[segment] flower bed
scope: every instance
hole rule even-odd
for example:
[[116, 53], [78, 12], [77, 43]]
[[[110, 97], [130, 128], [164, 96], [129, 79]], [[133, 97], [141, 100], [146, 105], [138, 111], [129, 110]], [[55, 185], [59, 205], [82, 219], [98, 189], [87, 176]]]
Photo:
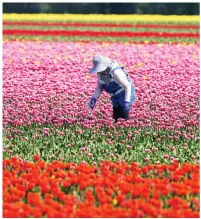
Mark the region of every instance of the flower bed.
[[[200, 97], [199, 76], [200, 71], [199, 60], [199, 16], [144, 16], [140, 15], [126, 16], [116, 16], [84, 15], [28, 15], [4, 14], [3, 68], [3, 217], [108, 217], [174, 217], [182, 218], [199, 217], [199, 184], [200, 134], [199, 130], [200, 122], [199, 102]], [[129, 121], [120, 120], [115, 125], [112, 116], [112, 107], [108, 95], [103, 92], [92, 113], [88, 108], [87, 104], [96, 86], [97, 78], [87, 73], [92, 65], [93, 56], [101, 53], [110, 57], [124, 66], [135, 86], [137, 98], [132, 107]]]
[[56, 161], [50, 164], [40, 161], [39, 157], [35, 156], [36, 163], [31, 163], [14, 158], [3, 161], [3, 177], [4, 181], [3, 188], [3, 209], [4, 207], [3, 217], [53, 217], [57, 218], [70, 217], [131, 217], [165, 217], [184, 218], [199, 217], [199, 165], [184, 164], [180, 167], [177, 162], [171, 165], [151, 165], [140, 167], [133, 162], [129, 165], [125, 162], [119, 162], [113, 163], [106, 160], [98, 166], [90, 166], [84, 163], [77, 165], [73, 163], [64, 163]]

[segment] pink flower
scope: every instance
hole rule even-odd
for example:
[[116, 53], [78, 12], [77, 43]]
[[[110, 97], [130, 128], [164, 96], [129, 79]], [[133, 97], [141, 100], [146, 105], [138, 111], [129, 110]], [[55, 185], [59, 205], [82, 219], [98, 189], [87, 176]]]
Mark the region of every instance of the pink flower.
[[94, 166], [97, 166], [97, 162], [93, 161], [95, 162], [92, 162], [93, 167]]
[[79, 133], [77, 134], [82, 134], [84, 132], [81, 130], [76, 131]]
[[127, 137], [130, 138], [133, 136], [129, 134], [128, 135]]
[[172, 140], [173, 138], [173, 136], [169, 136], [169, 140]]
[[43, 130], [44, 134], [46, 131], [48, 133], [49, 132], [49, 128], [44, 128]]
[[147, 162], [151, 159], [147, 157], [143, 159], [145, 160], [143, 161]]
[[13, 153], [13, 150], [8, 150], [8, 153], [11, 154]]
[[93, 154], [88, 152], [87, 155], [89, 158], [93, 157]]
[[168, 159], [169, 157], [169, 155], [164, 155], [163, 158]]
[[127, 149], [132, 149], [132, 146], [128, 145], [127, 144]]
[[170, 149], [173, 147], [170, 145], [166, 146]]
[[152, 149], [154, 151], [158, 151], [158, 148], [157, 148], [153, 146]]
[[146, 154], [147, 153], [151, 153], [151, 150], [149, 149], [145, 149]]
[[188, 144], [186, 143], [184, 143], [183, 146], [185, 149], [188, 148]]
[[117, 136], [119, 135], [119, 132], [114, 132], [114, 135]]
[[110, 144], [110, 142], [111, 144], [110, 139], [106, 139], [106, 141], [105, 139], [106, 143]]

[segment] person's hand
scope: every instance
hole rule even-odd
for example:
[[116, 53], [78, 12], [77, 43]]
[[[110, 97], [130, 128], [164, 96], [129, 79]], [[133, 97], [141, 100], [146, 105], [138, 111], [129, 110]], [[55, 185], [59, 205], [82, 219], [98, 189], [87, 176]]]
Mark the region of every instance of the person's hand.
[[93, 110], [94, 107], [96, 103], [96, 98], [92, 97], [89, 102], [88, 104], [91, 109]]
[[129, 112], [130, 108], [130, 103], [126, 101], [124, 103], [124, 110], [125, 112]]

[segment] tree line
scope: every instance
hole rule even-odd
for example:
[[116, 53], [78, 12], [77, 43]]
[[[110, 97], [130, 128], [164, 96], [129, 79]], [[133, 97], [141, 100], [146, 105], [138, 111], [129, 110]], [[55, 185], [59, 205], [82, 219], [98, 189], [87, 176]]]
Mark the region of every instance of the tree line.
[[199, 9], [200, 9], [199, 3], [3, 3], [3, 13], [61, 13], [84, 14], [153, 14], [174, 15], [199, 15], [200, 13]]

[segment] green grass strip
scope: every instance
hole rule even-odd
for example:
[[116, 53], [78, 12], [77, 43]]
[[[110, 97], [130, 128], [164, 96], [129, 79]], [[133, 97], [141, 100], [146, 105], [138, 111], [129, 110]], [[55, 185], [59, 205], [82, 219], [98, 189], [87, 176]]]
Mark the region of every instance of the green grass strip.
[[16, 35], [10, 36], [4, 35], [3, 38], [4, 41], [12, 40], [17, 41], [17, 40], [32, 41], [77, 41], [81, 41], [100, 42], [104, 41], [109, 42], [132, 42], [137, 43], [142, 42], [146, 44], [147, 43], [152, 43], [150, 42], [157, 43], [200, 43], [199, 38], [163, 38], [155, 37], [151, 38], [141, 37], [134, 37], [130, 38], [126, 37], [120, 37], [116, 38], [112, 37], [75, 37], [55, 36], [14, 36]]
[[[152, 151], [149, 155], [150, 159], [149, 163], [153, 163], [158, 160], [161, 163], [170, 163], [170, 159], [165, 159], [164, 155], [168, 154], [170, 156], [178, 158], [180, 163], [187, 162], [199, 162], [199, 131], [197, 127], [193, 127], [196, 138], [191, 140], [187, 139], [182, 135], [177, 139], [170, 140], [169, 137], [174, 135], [174, 131], [160, 130], [155, 130], [152, 128], [147, 128], [139, 130], [131, 127], [124, 128], [123, 130], [118, 126], [113, 130], [109, 129], [109, 127], [97, 128], [97, 132], [93, 133], [91, 129], [84, 128], [75, 124], [70, 126], [68, 125], [63, 125], [60, 127], [56, 127], [48, 124], [44, 126], [34, 124], [29, 127], [26, 126], [22, 127], [9, 127], [9, 133], [12, 137], [12, 139], [8, 139], [6, 135], [3, 136], [3, 145], [9, 146], [9, 150], [3, 153], [3, 159], [11, 158], [11, 156], [20, 156], [26, 160], [32, 160], [34, 155], [40, 155], [43, 160], [50, 162], [60, 158], [67, 162], [74, 162], [78, 163], [84, 161], [91, 163], [94, 161], [99, 162], [102, 160], [109, 160], [114, 161], [123, 159], [127, 162], [135, 161], [142, 165], [146, 163], [143, 159], [147, 157], [145, 150], [147, 148], [151, 150], [153, 146], [159, 149], [156, 151]], [[128, 132], [131, 132], [133, 137], [135, 138], [135, 142], [131, 139], [127, 137]], [[43, 134], [44, 128], [49, 128], [48, 135]], [[82, 148], [87, 146], [87, 153], [81, 152]], [[168, 145], [174, 146], [176, 150], [169, 150]], [[188, 149], [184, 149], [183, 145], [185, 142], [188, 146]], [[114, 143], [108, 143], [106, 139], [110, 139]], [[127, 148], [128, 144], [132, 146], [132, 150]], [[196, 155], [196, 159], [192, 160], [192, 155]], [[92, 154], [92, 158], [87, 155], [88, 152]], [[115, 137], [115, 132], [122, 133], [116, 136]], [[15, 130], [22, 130], [21, 134]], [[104, 133], [104, 136], [100, 136], [100, 132]], [[12, 147], [12, 154], [8, 152]], [[151, 133], [147, 137], [147, 132]], [[160, 142], [155, 141], [160, 138]], [[165, 135], [165, 138], [160, 137]], [[112, 153], [114, 156], [110, 157]], [[112, 137], [109, 136], [111, 133]]]
[[102, 31], [107, 32], [107, 31], [111, 32], [120, 31], [139, 32], [160, 32], [185, 33], [198, 33], [201, 31], [198, 29], [180, 29], [162, 28], [132, 28], [112, 27], [71, 27], [53, 26], [33, 26], [29, 25], [23, 26], [16, 26], [4, 25], [3, 28], [3, 30], [10, 29], [29, 30], [85, 30]]

